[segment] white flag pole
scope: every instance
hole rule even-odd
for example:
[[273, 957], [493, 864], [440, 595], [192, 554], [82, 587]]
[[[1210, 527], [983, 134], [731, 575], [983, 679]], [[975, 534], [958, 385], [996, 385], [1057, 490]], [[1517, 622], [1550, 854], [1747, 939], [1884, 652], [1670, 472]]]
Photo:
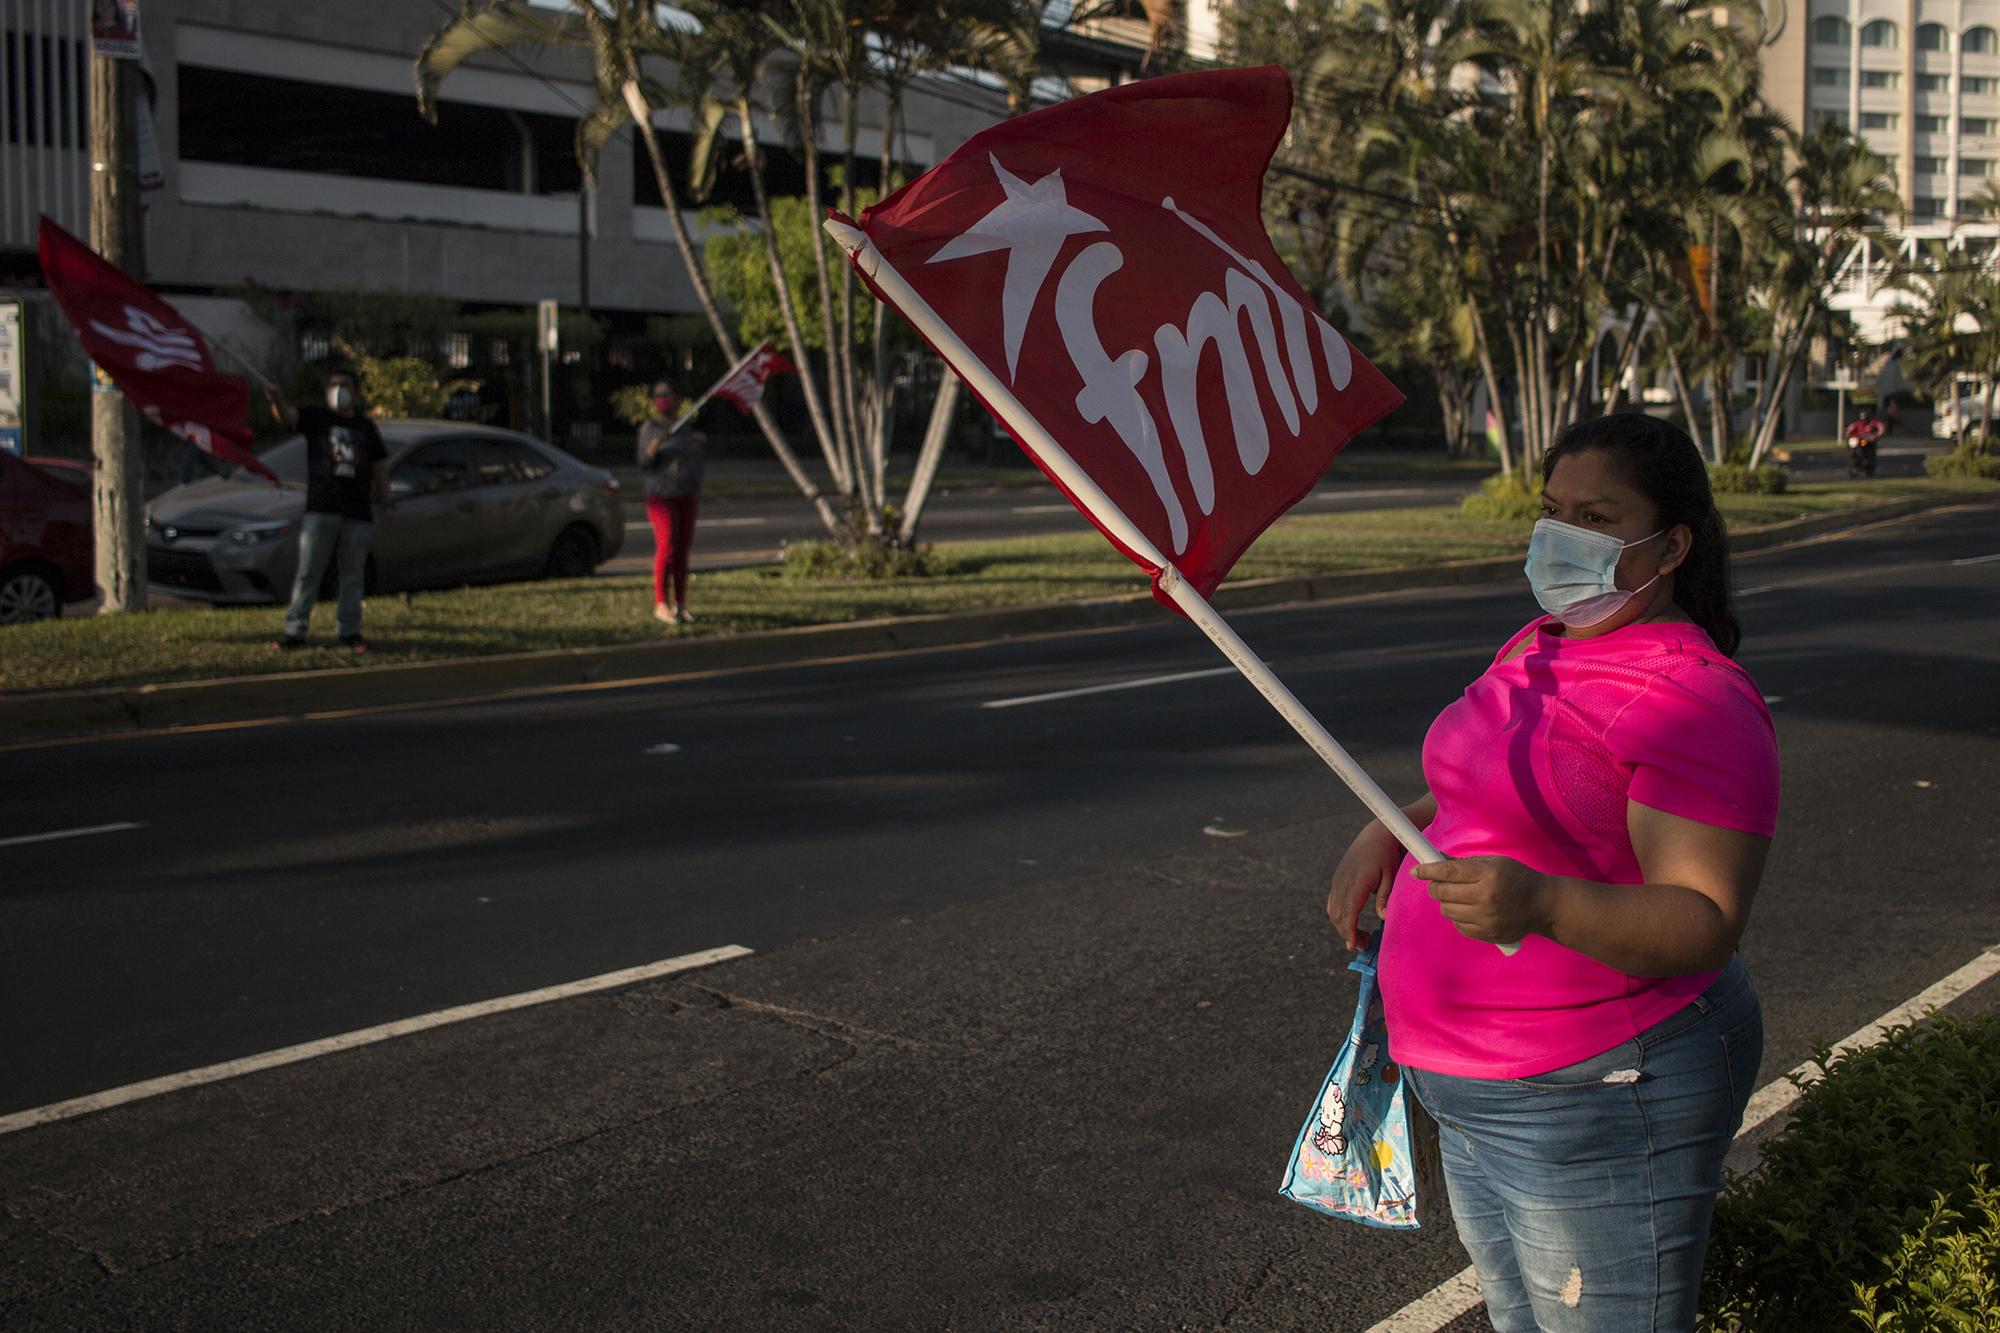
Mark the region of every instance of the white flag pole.
[[[833, 239], [1017, 436], [1027, 443], [1089, 514], [1132, 554], [1161, 571], [1158, 584], [1370, 810], [1420, 864], [1446, 859], [1388, 796], [1082, 468], [1069, 455], [873, 245], [863, 231], [831, 217], [823, 225]], [[1499, 945], [1504, 953], [1514, 953], [1518, 945]]]

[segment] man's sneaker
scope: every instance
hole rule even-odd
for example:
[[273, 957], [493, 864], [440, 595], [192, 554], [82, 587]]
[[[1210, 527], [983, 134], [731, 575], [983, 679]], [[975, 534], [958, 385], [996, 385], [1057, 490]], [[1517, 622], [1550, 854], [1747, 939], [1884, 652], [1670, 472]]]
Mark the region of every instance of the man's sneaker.
[[271, 642], [270, 647], [274, 649], [288, 651], [298, 649], [305, 645], [304, 637], [288, 634], [284, 634]]
[[370, 649], [368, 642], [362, 637], [358, 635], [344, 636], [339, 641], [342, 646], [357, 654], [368, 653]]

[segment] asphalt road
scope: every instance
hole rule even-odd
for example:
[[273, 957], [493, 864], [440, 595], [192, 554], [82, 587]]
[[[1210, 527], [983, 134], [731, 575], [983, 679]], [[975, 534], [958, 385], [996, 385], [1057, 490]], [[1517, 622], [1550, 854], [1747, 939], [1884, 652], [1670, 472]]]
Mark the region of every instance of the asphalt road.
[[[1327, 1221], [1273, 1196], [1278, 1173], [1351, 1007], [1351, 988], [1320, 911], [1325, 877], [1359, 809], [1245, 684], [1224, 675], [998, 708], [982, 704], [1217, 667], [1214, 650], [1166, 617], [1139, 629], [500, 703], [0, 752], [0, 839], [130, 820], [126, 831], [0, 847], [0, 1113], [308, 1039], [728, 943], [754, 956], [642, 986], [440, 1030], [0, 1138], [0, 1324], [8, 1328], [1365, 1328], [1464, 1264], [1448, 1233], [1389, 1234]], [[1767, 1005], [1766, 1081], [2000, 941], [1991, 899], [2000, 762], [2000, 510], [1954, 509], [1742, 562], [1745, 662], [1773, 701], [1786, 761], [1786, 814], [1745, 950]], [[1238, 628], [1392, 793], [1413, 790], [1422, 729], [1532, 607], [1513, 584], [1245, 613]]]
[[[936, 491], [927, 505], [920, 536], [924, 542], [937, 543], [1010, 538], [1089, 531], [1089, 525], [1052, 486], [946, 489]], [[702, 499], [691, 563], [694, 569], [715, 568], [775, 560], [783, 543], [824, 537], [810, 507], [796, 496], [749, 499], [707, 496]], [[1354, 481], [1324, 484], [1293, 511], [1304, 514], [1453, 503], [1473, 488], [1462, 478], [1454, 480]], [[640, 507], [629, 506], [625, 542], [620, 555], [602, 567], [605, 572], [623, 573], [649, 571], [654, 549], [652, 530]]]

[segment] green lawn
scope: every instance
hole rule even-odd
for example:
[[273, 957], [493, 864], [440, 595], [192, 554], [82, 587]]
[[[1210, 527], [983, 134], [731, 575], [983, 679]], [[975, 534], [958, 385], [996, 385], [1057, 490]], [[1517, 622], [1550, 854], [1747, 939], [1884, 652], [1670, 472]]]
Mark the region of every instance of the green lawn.
[[[864, 583], [794, 580], [768, 568], [697, 575], [690, 600], [701, 619], [692, 627], [672, 628], [651, 620], [649, 582], [643, 575], [529, 583], [374, 598], [368, 605], [367, 631], [376, 651], [361, 660], [327, 645], [284, 654], [267, 647], [281, 623], [278, 608], [170, 610], [46, 622], [0, 630], [0, 690], [26, 690], [201, 679], [331, 667], [351, 668], [489, 654], [634, 643], [678, 635], [708, 635], [1138, 593], [1146, 586], [1136, 570], [1095, 534], [951, 545], [940, 549], [941, 576]], [[1241, 580], [1390, 566], [1409, 566], [1510, 553], [1525, 548], [1524, 525], [1464, 518], [1453, 508], [1433, 507], [1289, 518], [1271, 529], [1239, 563], [1232, 577]], [[2000, 486], [1913, 479], [1803, 486], [1784, 496], [1722, 496], [1722, 506], [1733, 528], [1910, 495], [1959, 490], [1992, 495]], [[332, 607], [323, 605], [315, 619], [320, 644], [330, 643]]]

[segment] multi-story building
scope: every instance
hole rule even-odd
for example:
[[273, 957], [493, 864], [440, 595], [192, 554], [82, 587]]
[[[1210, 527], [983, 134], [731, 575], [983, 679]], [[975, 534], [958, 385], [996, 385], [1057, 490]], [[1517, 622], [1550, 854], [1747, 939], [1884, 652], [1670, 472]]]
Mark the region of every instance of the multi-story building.
[[[646, 316], [694, 311], [697, 304], [671, 239], [668, 215], [637, 135], [627, 126], [605, 147], [594, 188], [586, 188], [572, 150], [574, 124], [595, 98], [585, 55], [565, 48], [533, 47], [476, 58], [445, 81], [435, 126], [417, 115], [413, 61], [429, 35], [458, 13], [452, 0], [345, 0], [330, 6], [277, 0], [144, 0], [142, 36], [153, 87], [150, 124], [161, 180], [144, 195], [143, 277], [206, 326], [230, 341], [255, 342], [260, 326], [236, 295], [251, 286], [280, 294], [355, 289], [440, 294], [475, 307], [526, 307], [545, 297], [641, 330]], [[82, 235], [88, 231], [87, 90], [89, 0], [0, 0], [0, 286], [36, 287], [35, 232], [43, 214]], [[958, 77], [913, 86], [895, 144], [897, 159], [920, 170], [1006, 111], [998, 91]], [[774, 192], [802, 193], [804, 172], [773, 126], [762, 133]], [[688, 112], [666, 107], [654, 119], [682, 188], [691, 142]], [[860, 183], [873, 185], [883, 117], [880, 98], [862, 98]], [[752, 208], [747, 175], [724, 170], [713, 201]], [[700, 235], [695, 201], [673, 201]], [[820, 147], [837, 159], [837, 116]]]
[[[1806, 5], [1770, 7], [1775, 28], [1765, 52], [1764, 87], [1768, 100], [1804, 131], [1830, 120], [1852, 129], [1890, 165], [1905, 211], [1898, 228], [1905, 256], [1917, 257], [1934, 241], [1974, 258], [1992, 255], [1997, 228], [1987, 200], [2000, 186], [2000, 0], [1807, 0]], [[1853, 315], [1863, 339], [1877, 345], [1892, 341], [1897, 331], [1889, 310], [1903, 294], [1885, 287], [1889, 257], [1863, 245], [1849, 259], [1838, 304]]]

